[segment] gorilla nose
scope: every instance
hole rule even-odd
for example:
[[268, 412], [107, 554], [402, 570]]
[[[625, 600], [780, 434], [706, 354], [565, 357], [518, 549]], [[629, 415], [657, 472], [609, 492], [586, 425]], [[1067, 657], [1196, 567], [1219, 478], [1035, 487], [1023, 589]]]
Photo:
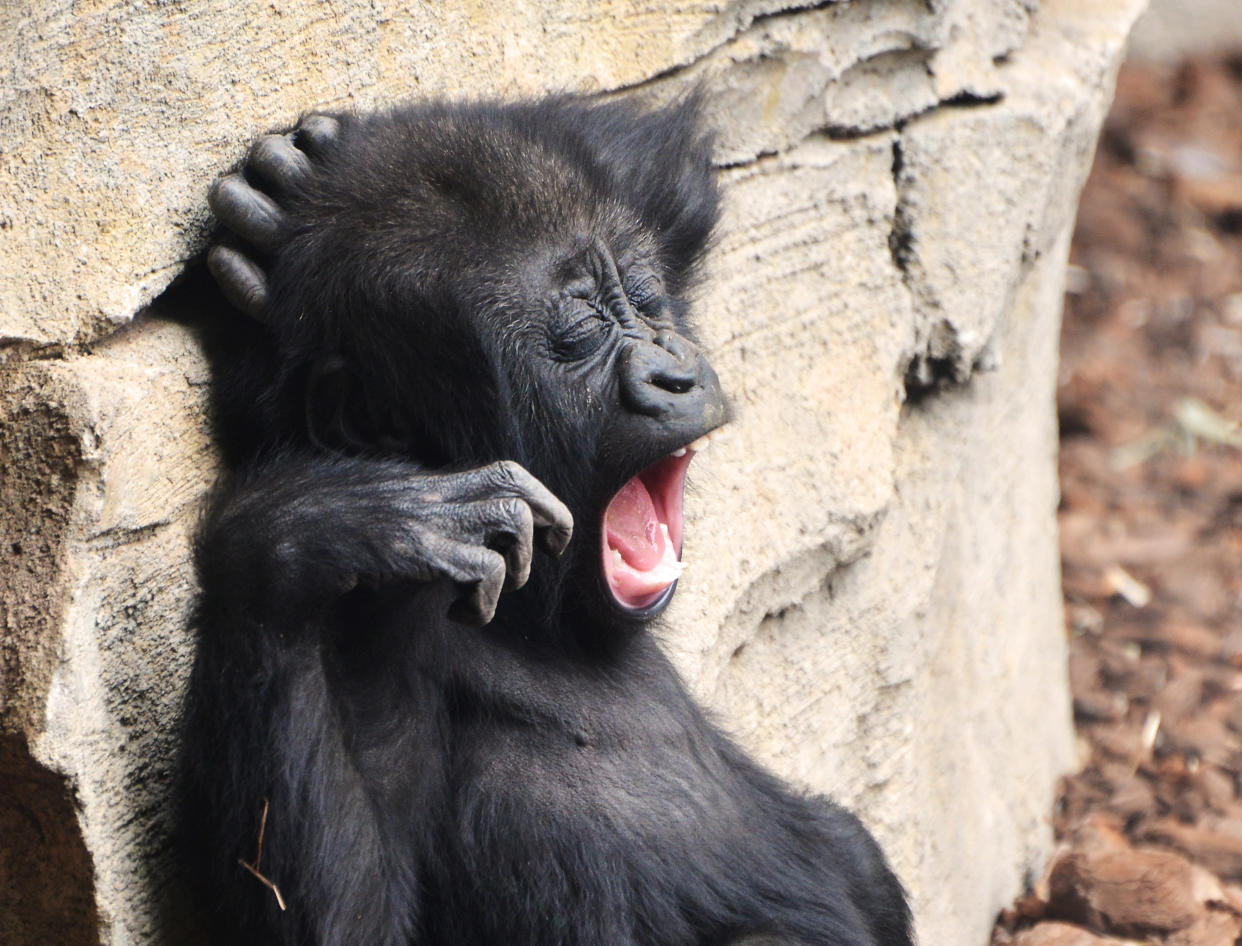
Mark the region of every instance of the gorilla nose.
[[668, 331], [657, 334], [652, 340], [633, 340], [622, 356], [620, 374], [622, 402], [628, 410], [666, 422], [675, 421], [694, 426], [698, 423], [711, 423], [716, 414], [723, 411], [723, 396], [715, 372], [695, 346], [680, 335]]

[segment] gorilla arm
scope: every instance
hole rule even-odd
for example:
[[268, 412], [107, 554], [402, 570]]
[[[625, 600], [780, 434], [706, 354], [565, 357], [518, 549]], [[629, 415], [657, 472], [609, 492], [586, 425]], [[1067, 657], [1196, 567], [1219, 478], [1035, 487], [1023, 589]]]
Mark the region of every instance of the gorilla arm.
[[549, 554], [560, 555], [572, 535], [572, 517], [563, 504], [521, 466], [507, 460], [460, 473], [429, 473], [408, 462], [347, 457], [283, 455], [250, 471], [214, 501], [200, 536], [198, 566], [206, 599], [244, 609], [249, 617], [260, 620], [297, 619], [362, 582], [373, 586], [395, 581], [451, 581], [466, 592], [453, 605], [449, 616], [466, 623], [485, 624], [493, 617], [500, 591], [522, 587], [529, 575], [535, 539]]

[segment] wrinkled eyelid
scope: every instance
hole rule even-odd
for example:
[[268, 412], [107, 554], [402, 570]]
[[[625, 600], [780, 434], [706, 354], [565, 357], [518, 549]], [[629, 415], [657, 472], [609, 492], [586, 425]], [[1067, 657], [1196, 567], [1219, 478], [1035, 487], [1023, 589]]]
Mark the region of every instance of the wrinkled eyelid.
[[650, 274], [640, 279], [627, 290], [627, 294], [633, 303], [639, 304], [648, 301], [660, 293], [660, 282], [657, 276]]
[[557, 355], [570, 360], [579, 360], [595, 353], [603, 344], [607, 338], [612, 323], [593, 315], [578, 320], [555, 334], [552, 339], [552, 348]]

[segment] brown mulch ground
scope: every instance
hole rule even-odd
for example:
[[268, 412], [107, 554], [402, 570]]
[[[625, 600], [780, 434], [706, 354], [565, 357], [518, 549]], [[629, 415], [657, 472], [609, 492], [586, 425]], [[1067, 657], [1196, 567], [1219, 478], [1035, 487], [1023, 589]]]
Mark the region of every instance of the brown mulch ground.
[[1060, 523], [1072, 688], [1083, 770], [1063, 781], [1053, 820], [1060, 847], [1036, 889], [1001, 916], [993, 946], [1094, 946], [1130, 942], [1183, 946], [1242, 945], [1242, 428], [1242, 128], [1242, 60], [1241, 56], [1169, 67], [1126, 66], [1085, 195], [1075, 237], [1063, 338], [1059, 401], [1062, 438]]

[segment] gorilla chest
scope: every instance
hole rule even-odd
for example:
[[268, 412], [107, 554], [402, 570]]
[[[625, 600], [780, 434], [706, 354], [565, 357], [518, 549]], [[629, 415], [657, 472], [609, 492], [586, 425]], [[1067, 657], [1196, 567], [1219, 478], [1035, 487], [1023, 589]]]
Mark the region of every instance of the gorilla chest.
[[[647, 858], [693, 857], [735, 830], [746, 806], [746, 793], [719, 750], [718, 738], [696, 714], [683, 714], [661, 703], [631, 701], [623, 709], [588, 703], [562, 709], [557, 718], [523, 716], [497, 717], [470, 726], [460, 744], [465, 748], [456, 791], [460, 837], [473, 843], [485, 838], [508, 850], [520, 832], [522, 850], [539, 852], [553, 861], [591, 857], [610, 862], [612, 869], [639, 868]], [[492, 831], [491, 817], [507, 823], [509, 833]]]

